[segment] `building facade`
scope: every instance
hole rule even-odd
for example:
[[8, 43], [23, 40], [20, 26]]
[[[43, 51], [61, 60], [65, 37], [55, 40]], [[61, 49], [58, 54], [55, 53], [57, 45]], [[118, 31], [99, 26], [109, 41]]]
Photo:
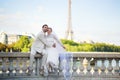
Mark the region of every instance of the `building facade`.
[[19, 40], [21, 36], [29, 36], [27, 37], [32, 38], [32, 36], [25, 34], [27, 35], [23, 35], [13, 34], [8, 34], [4, 32], [1, 32], [0, 35], [0, 42], [4, 44], [10, 44], [14, 43]]
[[8, 44], [8, 37], [6, 33], [5, 32], [1, 32], [0, 35], [0, 42], [4, 44]]

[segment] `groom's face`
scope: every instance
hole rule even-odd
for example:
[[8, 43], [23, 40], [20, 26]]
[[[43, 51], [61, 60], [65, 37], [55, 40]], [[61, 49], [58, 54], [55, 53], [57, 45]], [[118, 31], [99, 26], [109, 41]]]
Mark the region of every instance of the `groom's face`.
[[45, 26], [42, 28], [43, 32], [47, 32], [48, 28], [48, 26]]

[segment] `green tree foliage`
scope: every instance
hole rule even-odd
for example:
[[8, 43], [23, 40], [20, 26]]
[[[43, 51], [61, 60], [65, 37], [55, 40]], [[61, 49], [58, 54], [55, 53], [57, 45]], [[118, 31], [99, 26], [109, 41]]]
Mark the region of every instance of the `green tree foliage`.
[[14, 48], [16, 50], [22, 52], [29, 52], [30, 50], [31, 44], [30, 46], [31, 42], [32, 41], [28, 38], [30, 37], [25, 36], [21, 36], [19, 40], [15, 43]]
[[[83, 52], [81, 51], [88, 52], [120, 52], [120, 46], [113, 45], [104, 43], [92, 43], [94, 44], [90, 43], [92, 44], [88, 43], [84, 42], [86, 43], [80, 43], [69, 40], [61, 39], [63, 40], [61, 40], [63, 44], [66, 48], [67, 51], [72, 52]], [[26, 36], [21, 36], [21, 38], [15, 43], [7, 45], [0, 43], [0, 53], [2, 51], [6, 52], [10, 52], [12, 49], [13, 53], [15, 51], [19, 52], [17, 51], [22, 52], [29, 52], [33, 41], [33, 39]]]
[[61, 40], [64, 45], [65, 46], [67, 51], [78, 52], [82, 51], [89, 52], [97, 52], [95, 51], [100, 52], [120, 52], [120, 46], [113, 45], [109, 44], [101, 43], [92, 43], [94, 44], [90, 43], [79, 43], [69, 40], [65, 40], [63, 39]]
[[33, 41], [33, 39], [28, 37], [29, 36], [21, 36], [19, 40], [17, 42], [10, 44], [7, 45], [0, 43], [0, 53], [1, 51], [6, 52], [29, 52]]
[[7, 47], [5, 44], [0, 43], [0, 53], [1, 51], [5, 52]]

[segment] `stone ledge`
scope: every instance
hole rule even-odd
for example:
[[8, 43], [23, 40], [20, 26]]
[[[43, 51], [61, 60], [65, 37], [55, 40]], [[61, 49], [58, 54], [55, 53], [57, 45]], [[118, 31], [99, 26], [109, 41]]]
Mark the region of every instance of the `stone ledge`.
[[101, 58], [99, 59], [106, 58], [110, 58], [114, 59], [112, 58], [116, 59], [120, 59], [120, 53], [116, 52], [73, 52], [73, 57], [78, 57], [82, 58], [80, 57], [91, 58]]
[[[35, 77], [37, 78], [33, 77], [28, 77], [24, 78], [20, 77], [22, 78], [0, 78], [0, 80], [66, 80], [62, 77]], [[92, 77], [72, 77], [71, 80], [120, 80], [120, 78], [106, 78]]]
[[[30, 57], [30, 53], [26, 53], [14, 52], [13, 53], [7, 52], [9, 53], [4, 52], [0, 52], [0, 58], [3, 58], [1, 57], [6, 58], [29, 58]], [[35, 57], [37, 58], [41, 57], [39, 58], [43, 57], [39, 54], [36, 54]]]

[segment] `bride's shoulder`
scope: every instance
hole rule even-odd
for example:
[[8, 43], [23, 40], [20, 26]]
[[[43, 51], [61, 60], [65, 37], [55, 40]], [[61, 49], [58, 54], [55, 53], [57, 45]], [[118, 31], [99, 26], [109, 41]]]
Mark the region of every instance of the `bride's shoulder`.
[[46, 36], [49, 38], [53, 37], [53, 34], [50, 34]]

